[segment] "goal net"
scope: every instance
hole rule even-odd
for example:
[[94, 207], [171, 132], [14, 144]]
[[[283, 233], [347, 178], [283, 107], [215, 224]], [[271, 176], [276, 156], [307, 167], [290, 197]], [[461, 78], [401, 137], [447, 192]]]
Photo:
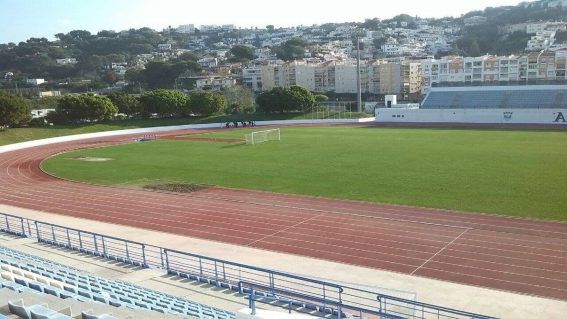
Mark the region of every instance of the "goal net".
[[254, 132], [247, 134], [245, 134], [245, 138], [246, 144], [257, 144], [269, 141], [279, 141], [280, 139], [280, 130], [278, 127], [277, 129], [273, 129], [261, 131]]

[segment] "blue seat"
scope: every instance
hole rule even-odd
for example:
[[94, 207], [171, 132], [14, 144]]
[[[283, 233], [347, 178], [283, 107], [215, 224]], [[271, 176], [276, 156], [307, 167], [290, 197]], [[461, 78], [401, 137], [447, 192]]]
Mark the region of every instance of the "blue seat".
[[35, 290], [40, 292], [44, 292], [44, 288], [45, 286], [41, 284], [34, 282], [28, 282], [28, 287]]
[[93, 314], [89, 311], [83, 311], [81, 314], [81, 319], [116, 319], [116, 318], [110, 315], [106, 314], [95, 315]]
[[20, 278], [15, 278], [15, 282], [20, 285], [28, 287], [28, 283], [27, 281]]
[[77, 294], [77, 289], [75, 287], [65, 286], [64, 285], [64, 290], [68, 291], [72, 293]]
[[110, 299], [109, 301], [109, 305], [116, 306], [114, 307], [118, 307], [122, 306], [122, 303], [119, 301], [115, 299]]
[[49, 311], [53, 312], [52, 314], [57, 312], [49, 309], [42, 305], [32, 305], [26, 307], [21, 299], [17, 301], [8, 301], [9, 312], [21, 318], [27, 319], [31, 319], [36, 317], [32, 317], [32, 312], [35, 312], [39, 314], [47, 313]]
[[89, 299], [92, 299], [92, 294], [90, 292], [83, 290], [79, 290], [78, 293], [79, 296], [82, 296]]

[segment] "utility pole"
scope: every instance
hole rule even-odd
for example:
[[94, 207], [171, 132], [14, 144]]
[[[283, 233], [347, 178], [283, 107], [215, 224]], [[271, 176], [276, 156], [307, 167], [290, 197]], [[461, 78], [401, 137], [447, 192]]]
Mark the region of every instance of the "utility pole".
[[360, 66], [360, 37], [357, 33], [357, 68], [356, 66], [357, 74], [357, 78], [356, 76], [357, 82], [357, 110], [359, 113], [362, 112], [362, 102], [361, 87]]

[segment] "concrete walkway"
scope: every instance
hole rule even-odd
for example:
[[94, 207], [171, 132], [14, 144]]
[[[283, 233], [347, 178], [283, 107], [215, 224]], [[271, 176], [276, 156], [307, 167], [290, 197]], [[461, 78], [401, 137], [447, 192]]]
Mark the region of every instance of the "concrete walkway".
[[[418, 301], [503, 318], [565, 318], [567, 313], [567, 302], [536, 297], [489, 289], [458, 284], [386, 271], [279, 253], [182, 236], [119, 225], [105, 223], [8, 206], [0, 205], [1, 212], [75, 228], [91, 231], [150, 244], [267, 268], [319, 278], [323, 277], [333, 281], [348, 283], [365, 288], [373, 287], [416, 292]], [[225, 299], [204, 291], [193, 283], [171, 278], [154, 270], [148, 270], [118, 274], [114, 268], [106, 273], [95, 272], [112, 278], [130, 281], [146, 287], [191, 297], [195, 301], [235, 311], [242, 309], [242, 300], [235, 300], [233, 296], [227, 295]], [[102, 265], [112, 262], [98, 259], [87, 271], [95, 270]], [[45, 257], [58, 261], [61, 256], [49, 254]]]

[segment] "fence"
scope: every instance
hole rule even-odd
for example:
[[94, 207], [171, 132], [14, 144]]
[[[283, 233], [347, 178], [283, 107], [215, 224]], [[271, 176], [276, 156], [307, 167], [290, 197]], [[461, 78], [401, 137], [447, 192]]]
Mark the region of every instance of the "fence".
[[0, 212], [0, 231], [22, 237], [35, 238], [39, 242], [98, 256], [141, 267], [163, 269], [175, 275], [234, 290], [249, 296], [251, 306], [257, 301], [278, 301], [282, 304], [342, 317], [349, 314], [359, 318], [430, 318], [459, 319], [463, 318], [492, 319], [492, 317], [432, 305], [322, 280], [189, 253], [100, 234], [6, 214]]

